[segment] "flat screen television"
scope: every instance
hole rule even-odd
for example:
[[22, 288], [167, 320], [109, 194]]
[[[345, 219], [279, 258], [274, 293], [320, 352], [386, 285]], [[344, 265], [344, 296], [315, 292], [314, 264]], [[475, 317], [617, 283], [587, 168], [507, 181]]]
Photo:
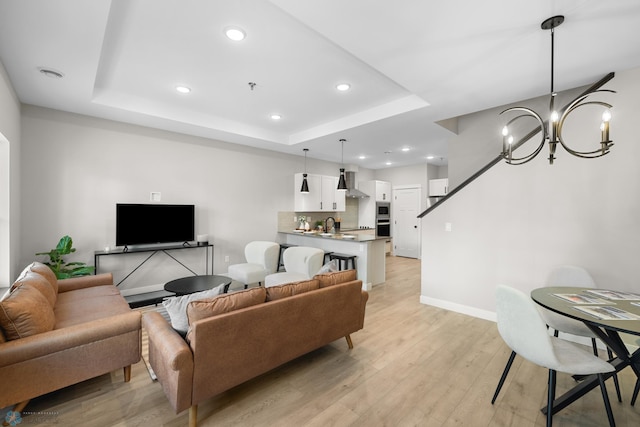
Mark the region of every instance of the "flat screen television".
[[116, 246], [125, 246], [151, 244], [184, 243], [194, 241], [195, 205], [145, 204], [116, 204]]

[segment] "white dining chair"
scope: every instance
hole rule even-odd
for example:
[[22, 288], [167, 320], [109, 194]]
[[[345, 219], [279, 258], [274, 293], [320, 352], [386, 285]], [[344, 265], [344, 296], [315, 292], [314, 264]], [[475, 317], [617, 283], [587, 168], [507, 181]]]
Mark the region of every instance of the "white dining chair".
[[325, 252], [321, 249], [311, 247], [299, 246], [295, 246], [285, 250], [283, 254], [283, 259], [285, 272], [280, 272], [268, 275], [265, 279], [265, 287], [275, 286], [281, 284], [311, 279], [322, 268]]
[[501, 285], [496, 288], [496, 309], [498, 330], [505, 343], [516, 353], [525, 359], [549, 370], [548, 381], [547, 408], [547, 426], [552, 427], [553, 403], [555, 399], [556, 373], [561, 372], [573, 375], [588, 375], [597, 374], [599, 381], [605, 407], [610, 426], [614, 427], [615, 423], [605, 384], [604, 373], [615, 372], [613, 365], [597, 357], [575, 344], [549, 335], [546, 324], [534, 303], [528, 295], [511, 287]]
[[[566, 333], [576, 336], [590, 338], [594, 355], [598, 356], [598, 352], [596, 340], [597, 336], [582, 322], [554, 312], [543, 307], [539, 306], [538, 309], [545, 322], [553, 331], [555, 337], [559, 337], [559, 332]], [[588, 288], [597, 288], [596, 283], [586, 269], [578, 266], [568, 265], [562, 265], [553, 269], [547, 277], [545, 286], [549, 287], [554, 286], [566, 286]], [[506, 378], [515, 357], [516, 353], [512, 352], [506, 365], [491, 402], [494, 403]], [[613, 378], [617, 396], [619, 402], [622, 401], [618, 377], [616, 373]], [[607, 346], [607, 352], [609, 360], [613, 359], [612, 351]]]
[[245, 253], [246, 263], [234, 264], [229, 266], [227, 275], [231, 278], [244, 284], [246, 289], [250, 284], [258, 283], [260, 286], [265, 280], [266, 276], [276, 272], [280, 247], [278, 243], [267, 241], [251, 241], [245, 247]]

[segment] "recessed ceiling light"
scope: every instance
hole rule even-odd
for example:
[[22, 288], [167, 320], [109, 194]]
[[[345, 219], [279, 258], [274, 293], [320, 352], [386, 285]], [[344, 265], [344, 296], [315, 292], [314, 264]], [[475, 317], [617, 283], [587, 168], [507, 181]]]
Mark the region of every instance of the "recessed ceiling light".
[[337, 85], [336, 84], [336, 89], [340, 91], [346, 91], [350, 89], [350, 84], [346, 83], [341, 83]]
[[283, 117], [281, 115], [277, 114], [273, 114], [270, 116], [272, 120], [279, 120]]
[[385, 164], [388, 166], [392, 164], [392, 162], [386, 162]]
[[245, 31], [237, 27], [229, 27], [225, 28], [224, 32], [227, 38], [234, 41], [242, 41], [246, 36], [246, 35]]
[[50, 68], [40, 67], [38, 68], [39, 72], [46, 76], [50, 78], [54, 78], [58, 79], [64, 77], [63, 73], [56, 70]]
[[432, 155], [430, 155], [426, 157], [428, 158], [426, 159], [430, 160], [434, 159], [434, 156]]
[[403, 153], [404, 152], [407, 152], [411, 150], [409, 149], [411, 148], [406, 147], [402, 148]]
[[180, 85], [179, 85], [175, 88], [177, 92], [185, 94], [191, 92], [191, 89], [188, 87]]
[[366, 159], [366, 156], [365, 155], [361, 155], [360, 154], [359, 159], [362, 160]]

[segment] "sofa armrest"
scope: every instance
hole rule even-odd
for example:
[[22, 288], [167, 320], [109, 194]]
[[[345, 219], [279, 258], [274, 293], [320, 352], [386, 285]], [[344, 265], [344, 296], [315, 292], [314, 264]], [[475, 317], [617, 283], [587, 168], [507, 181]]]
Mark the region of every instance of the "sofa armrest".
[[58, 283], [58, 293], [66, 292], [78, 289], [92, 287], [96, 286], [113, 285], [113, 277], [111, 273], [103, 273], [103, 274], [83, 276], [59, 280]]
[[120, 314], [64, 328], [54, 330], [11, 341], [0, 343], [0, 368], [52, 354], [58, 352], [88, 344], [115, 336], [141, 330], [141, 314], [135, 310], [127, 313]]
[[149, 312], [144, 314], [142, 324], [148, 335], [148, 341], [149, 361], [169, 401], [177, 413], [191, 407], [194, 365], [193, 354], [190, 347], [186, 342], [158, 312]]

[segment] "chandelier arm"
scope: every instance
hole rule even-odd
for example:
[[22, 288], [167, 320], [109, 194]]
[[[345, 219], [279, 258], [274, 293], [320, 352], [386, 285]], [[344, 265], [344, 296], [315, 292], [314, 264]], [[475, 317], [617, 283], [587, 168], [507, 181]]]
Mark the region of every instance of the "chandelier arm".
[[501, 112], [500, 115], [508, 112], [521, 111], [526, 114], [521, 114], [513, 118], [507, 122], [507, 127], [518, 119], [528, 116], [535, 118], [538, 121], [539, 125], [525, 136], [515, 143], [511, 143], [511, 152], [523, 145], [537, 133], [543, 130], [541, 140], [537, 148], [530, 154], [524, 157], [516, 158], [503, 151], [502, 156], [509, 164], [518, 165], [526, 163], [536, 157], [542, 149], [546, 140], [544, 129], [545, 129], [544, 122], [541, 117], [532, 109], [524, 107], [511, 107]]
[[[610, 153], [610, 151], [605, 151], [603, 154], [602, 150], [596, 150], [591, 152], [585, 153], [587, 152], [577, 152], [573, 150], [569, 149], [565, 146], [563, 145], [566, 151], [573, 155], [577, 157], [589, 159], [601, 157], [605, 155]], [[593, 155], [588, 155], [590, 154], [595, 154]]]
[[598, 149], [585, 152], [572, 149], [565, 143], [562, 137], [562, 131], [565, 121], [571, 112], [572, 112], [578, 108], [588, 105], [598, 105], [607, 108], [612, 108], [611, 104], [601, 101], [592, 101], [582, 102], [591, 94], [604, 91], [613, 92], [608, 90], [596, 90], [592, 92], [581, 96], [568, 105], [566, 109], [563, 113], [558, 123], [557, 140], [566, 151], [575, 156], [583, 158], [596, 158], [608, 153], [609, 148], [613, 145], [613, 143], [609, 143]]
[[543, 143], [539, 145], [535, 151], [528, 156], [527, 156], [520, 158], [513, 158], [510, 160], [507, 158], [503, 156], [505, 159], [507, 164], [514, 165], [521, 165], [526, 163], [534, 159], [540, 152], [543, 149], [544, 145], [544, 140]]

